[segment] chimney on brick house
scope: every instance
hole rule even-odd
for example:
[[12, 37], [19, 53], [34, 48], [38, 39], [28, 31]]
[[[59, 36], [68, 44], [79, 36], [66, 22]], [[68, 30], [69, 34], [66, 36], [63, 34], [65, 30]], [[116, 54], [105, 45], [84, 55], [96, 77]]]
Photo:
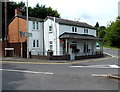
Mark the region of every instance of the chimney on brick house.
[[20, 9], [15, 9], [15, 16], [18, 15], [22, 15], [22, 11], [21, 13]]

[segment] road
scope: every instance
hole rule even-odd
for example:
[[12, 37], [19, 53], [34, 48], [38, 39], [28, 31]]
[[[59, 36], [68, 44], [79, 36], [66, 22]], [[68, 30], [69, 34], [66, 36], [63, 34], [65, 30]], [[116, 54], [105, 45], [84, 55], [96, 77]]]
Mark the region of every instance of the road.
[[[1, 69], [2, 73], [2, 89], [5, 90], [118, 90], [118, 83], [120, 82], [114, 79], [111, 79], [107, 77], [101, 76], [97, 77], [92, 75], [99, 74], [118, 74], [118, 69], [119, 68], [113, 67], [118, 65], [118, 58], [116, 57], [112, 57], [114, 58], [105, 59], [99, 60], [101, 59], [96, 59], [85, 62], [82, 60], [83, 62], [78, 63], [60, 64], [46, 64], [20, 63], [3, 63], [2, 66], [3, 69]], [[118, 55], [116, 51], [116, 50], [108, 50], [106, 48], [107, 53]], [[112, 51], [112, 53], [110, 52]]]

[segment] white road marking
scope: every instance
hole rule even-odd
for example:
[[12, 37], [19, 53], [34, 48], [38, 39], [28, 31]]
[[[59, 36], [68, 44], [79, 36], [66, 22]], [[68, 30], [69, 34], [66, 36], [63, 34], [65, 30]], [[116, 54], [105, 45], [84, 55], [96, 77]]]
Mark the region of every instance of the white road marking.
[[107, 74], [92, 74], [93, 77], [107, 77], [109, 75]]
[[81, 68], [116, 68], [116, 69], [120, 68], [118, 65], [90, 65], [86, 66], [70, 66], [68, 67]]
[[110, 67], [115, 68], [120, 68], [118, 65], [109, 65]]
[[103, 53], [116, 58], [120, 58], [118, 56], [112, 55], [106, 52], [103, 52]]
[[30, 71], [17, 70], [7, 69], [0, 69], [1, 71], [5, 71], [16, 72], [27, 73], [40, 74], [52, 75], [54, 73], [48, 72], [42, 72]]

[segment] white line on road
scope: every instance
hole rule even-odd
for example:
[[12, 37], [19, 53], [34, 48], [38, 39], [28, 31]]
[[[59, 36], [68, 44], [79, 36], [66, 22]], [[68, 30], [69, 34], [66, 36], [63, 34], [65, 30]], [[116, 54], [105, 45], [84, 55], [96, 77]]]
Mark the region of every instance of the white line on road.
[[107, 77], [109, 75], [107, 74], [92, 74], [93, 77]]
[[5, 71], [16, 72], [27, 73], [40, 74], [52, 75], [54, 73], [48, 72], [42, 72], [30, 71], [17, 70], [7, 69], [0, 69], [0, 71]]
[[113, 68], [117, 69], [120, 68], [118, 65], [90, 65], [86, 66], [68, 66], [70, 67], [83, 68]]

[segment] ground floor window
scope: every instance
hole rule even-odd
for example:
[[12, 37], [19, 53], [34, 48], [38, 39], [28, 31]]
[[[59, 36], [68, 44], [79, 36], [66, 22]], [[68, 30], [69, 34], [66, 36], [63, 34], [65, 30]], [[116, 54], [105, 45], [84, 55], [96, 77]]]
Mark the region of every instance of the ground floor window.
[[49, 42], [50, 46], [50, 50], [53, 50], [53, 42], [51, 41]]

